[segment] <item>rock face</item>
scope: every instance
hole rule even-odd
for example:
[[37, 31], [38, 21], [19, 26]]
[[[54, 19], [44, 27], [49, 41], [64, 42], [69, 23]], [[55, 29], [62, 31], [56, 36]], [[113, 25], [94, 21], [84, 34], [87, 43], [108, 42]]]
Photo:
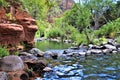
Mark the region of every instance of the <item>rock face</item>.
[[74, 0], [62, 0], [60, 4], [61, 9], [64, 11], [72, 8], [73, 3], [74, 5]]
[[17, 56], [11, 55], [12, 56], [7, 56], [1, 59], [0, 62], [1, 66], [0, 64], [0, 70], [5, 71], [12, 71], [23, 70], [24, 68], [24, 64], [21, 58]]
[[25, 36], [24, 35], [24, 31], [22, 30], [24, 30], [22, 26], [17, 24], [9, 24], [5, 23], [7, 24], [1, 23], [0, 26], [0, 43], [4, 45], [5, 44], [15, 44], [20, 42], [23, 41]]
[[33, 47], [34, 41], [34, 37], [35, 33], [37, 30], [38, 29], [35, 21], [27, 12], [22, 10], [21, 7], [21, 5], [20, 4], [16, 5], [14, 4], [12, 5], [11, 5], [7, 8], [0, 7], [0, 44], [5, 45], [15, 45], [19, 43], [23, 43], [32, 45]]

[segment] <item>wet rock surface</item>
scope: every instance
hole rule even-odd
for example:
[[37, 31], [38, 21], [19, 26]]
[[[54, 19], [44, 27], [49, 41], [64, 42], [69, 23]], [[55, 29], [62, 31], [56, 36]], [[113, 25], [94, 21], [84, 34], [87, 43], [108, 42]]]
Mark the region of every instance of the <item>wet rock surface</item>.
[[115, 53], [120, 52], [120, 47], [115, 41], [110, 39], [110, 41], [108, 40], [110, 42], [99, 45], [90, 44], [87, 46], [74, 47], [68, 48], [70, 49], [60, 50], [50, 50], [45, 52], [44, 55], [45, 58], [49, 58], [58, 59], [62, 57], [62, 58], [71, 57], [83, 57], [93, 55], [103, 55]]

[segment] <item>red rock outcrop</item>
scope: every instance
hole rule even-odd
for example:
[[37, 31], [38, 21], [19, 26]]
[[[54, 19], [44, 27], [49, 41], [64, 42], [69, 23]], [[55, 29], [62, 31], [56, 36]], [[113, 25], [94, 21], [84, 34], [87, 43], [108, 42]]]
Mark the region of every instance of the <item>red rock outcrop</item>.
[[7, 24], [3, 23], [0, 23], [0, 44], [4, 45], [11, 44], [16, 44], [24, 40], [25, 34], [24, 36], [24, 31], [22, 30], [24, 30], [22, 25], [14, 24], [9, 24], [5, 23]]
[[21, 7], [21, 5], [20, 4], [14, 5], [9, 4], [11, 5], [7, 8], [0, 7], [0, 44], [5, 45], [15, 45], [19, 43], [24, 42], [27, 44], [33, 45], [34, 43], [34, 39], [35, 33], [37, 30], [38, 29], [35, 21], [27, 12], [22, 10]]
[[74, 0], [62, 0], [60, 4], [61, 9], [64, 11], [72, 8], [73, 4], [74, 4]]

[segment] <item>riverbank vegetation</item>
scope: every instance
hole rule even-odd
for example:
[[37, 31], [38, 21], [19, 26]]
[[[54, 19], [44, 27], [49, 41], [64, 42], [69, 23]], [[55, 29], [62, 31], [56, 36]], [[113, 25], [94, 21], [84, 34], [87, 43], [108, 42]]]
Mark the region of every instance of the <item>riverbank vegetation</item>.
[[[116, 38], [119, 43], [120, 23], [120, 1], [104, 0], [88, 0], [82, 1], [82, 0], [76, 3], [74, 1], [74, 3], [71, 8], [72, 9], [63, 10], [60, 5], [60, 3], [62, 0], [40, 0], [29, 0], [31, 1], [25, 0], [19, 0], [23, 6], [24, 9], [32, 15], [32, 17], [36, 19], [39, 29], [37, 33], [36, 32], [36, 37], [56, 38], [60, 37], [59, 38], [59, 39], [64, 40], [69, 39], [79, 44], [83, 43], [87, 44], [96, 42], [96, 39], [107, 38]], [[7, 4], [3, 0], [0, 2], [4, 5], [6, 5]], [[66, 5], [67, 7], [68, 3], [66, 0]], [[13, 0], [12, 0], [13, 2], [15, 1]]]

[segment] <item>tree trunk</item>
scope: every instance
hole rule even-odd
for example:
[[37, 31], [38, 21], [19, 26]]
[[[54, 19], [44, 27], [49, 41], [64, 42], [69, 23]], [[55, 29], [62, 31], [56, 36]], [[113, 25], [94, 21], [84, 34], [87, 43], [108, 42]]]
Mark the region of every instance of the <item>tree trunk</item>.
[[98, 18], [97, 14], [95, 14], [94, 21], [95, 22], [94, 29], [98, 29], [99, 27], [99, 16]]

